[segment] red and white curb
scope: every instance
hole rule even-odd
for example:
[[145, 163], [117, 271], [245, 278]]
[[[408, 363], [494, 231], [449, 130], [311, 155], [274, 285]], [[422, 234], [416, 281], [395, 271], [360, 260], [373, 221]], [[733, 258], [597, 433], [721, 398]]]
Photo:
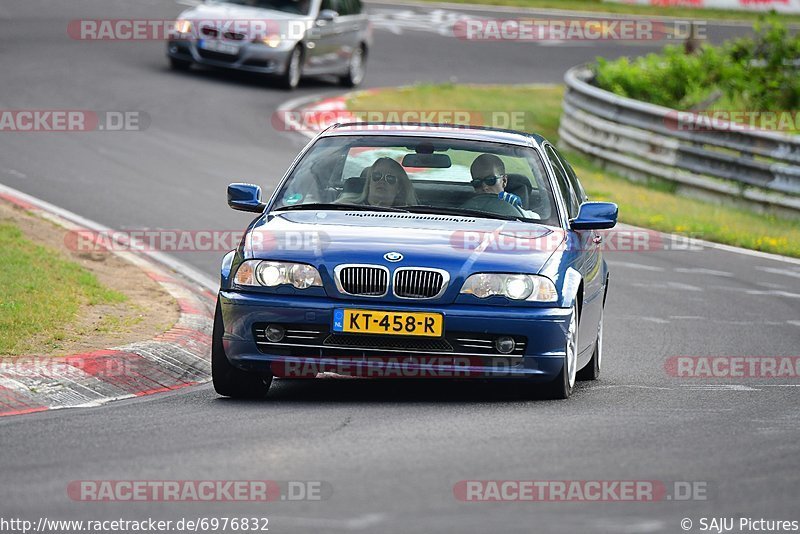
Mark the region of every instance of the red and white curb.
[[[60, 357], [30, 356], [0, 358], [0, 417], [62, 408], [96, 406], [111, 401], [172, 390], [207, 382], [210, 378], [210, 353], [215, 284], [205, 276], [162, 254], [125, 251], [113, 251], [116, 255], [135, 265], [163, 287], [178, 303], [180, 309], [178, 321], [171, 329], [149, 340], [112, 348]], [[0, 184], [0, 197], [26, 210], [51, 221], [68, 230], [105, 231], [104, 227], [45, 202]]]
[[298, 133], [310, 139], [315, 137], [318, 133], [337, 123], [364, 122], [359, 116], [347, 109], [347, 100], [355, 96], [373, 94], [381, 91], [381, 89], [365, 89], [333, 97], [310, 96], [290, 100], [280, 105], [273, 116], [273, 127], [278, 130]]

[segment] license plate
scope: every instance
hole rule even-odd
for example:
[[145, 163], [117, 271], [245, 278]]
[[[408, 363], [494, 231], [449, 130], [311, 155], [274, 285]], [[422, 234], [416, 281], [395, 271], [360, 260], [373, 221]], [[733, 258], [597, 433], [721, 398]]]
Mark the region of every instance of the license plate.
[[233, 55], [237, 54], [239, 50], [237, 46], [215, 40], [210, 40], [202, 39], [198, 41], [199, 48], [211, 51]]
[[443, 315], [439, 313], [417, 312], [393, 312], [357, 309], [336, 309], [334, 313], [333, 331], [348, 333], [373, 334], [432, 337], [443, 337]]

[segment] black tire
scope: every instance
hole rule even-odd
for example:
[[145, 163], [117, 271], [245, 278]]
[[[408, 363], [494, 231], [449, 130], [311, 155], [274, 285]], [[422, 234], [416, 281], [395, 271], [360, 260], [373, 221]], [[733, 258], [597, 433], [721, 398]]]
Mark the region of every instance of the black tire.
[[[543, 398], [555, 400], [566, 399], [571, 396], [575, 384], [576, 376], [571, 376], [571, 366], [575, 366], [577, 361], [578, 319], [577, 305], [573, 305], [570, 326], [568, 330], [568, 334], [565, 340], [566, 344], [564, 363], [558, 376], [552, 381], [544, 385], [542, 389]], [[573, 356], [570, 358], [570, 343], [572, 343]], [[573, 336], [571, 340], [569, 336]]]
[[348, 66], [348, 70], [347, 74], [339, 78], [339, 82], [341, 86], [352, 88], [356, 87], [361, 84], [365, 75], [366, 63], [367, 55], [365, 46], [362, 44], [352, 53]]
[[178, 59], [173, 57], [169, 57], [170, 68], [177, 71], [187, 71], [191, 68], [192, 62], [188, 60]]
[[287, 90], [294, 90], [299, 84], [302, 74], [303, 52], [301, 47], [297, 46], [291, 52], [285, 71], [280, 75], [279, 80], [281, 87]]
[[602, 362], [603, 326], [603, 313], [601, 310], [601, 316], [595, 345], [591, 360], [585, 367], [577, 372], [576, 379], [582, 381], [587, 381], [596, 380], [599, 376]]
[[212, 352], [211, 356], [212, 372], [212, 379], [215, 391], [220, 395], [235, 398], [264, 398], [267, 394], [272, 381], [272, 375], [251, 373], [240, 370], [232, 365], [225, 354], [222, 339], [224, 330], [220, 305], [218, 300], [216, 308], [212, 337]]

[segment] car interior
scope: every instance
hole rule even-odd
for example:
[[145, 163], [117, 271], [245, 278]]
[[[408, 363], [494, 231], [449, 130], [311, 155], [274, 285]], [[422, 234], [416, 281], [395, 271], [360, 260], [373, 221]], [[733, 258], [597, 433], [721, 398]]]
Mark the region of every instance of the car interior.
[[[467, 205], [477, 195], [469, 182], [458, 182], [426, 180], [413, 180], [413, 176], [411, 176], [416, 195], [422, 205], [437, 205], [457, 208]], [[549, 217], [549, 206], [547, 199], [543, 202], [538, 188], [534, 189], [529, 178], [521, 174], [509, 173], [506, 191], [520, 197], [524, 210], [538, 214], [540, 218], [545, 219]], [[341, 189], [337, 188], [339, 195], [361, 193], [364, 189], [369, 167], [365, 167], [359, 176], [348, 177], [344, 180]]]

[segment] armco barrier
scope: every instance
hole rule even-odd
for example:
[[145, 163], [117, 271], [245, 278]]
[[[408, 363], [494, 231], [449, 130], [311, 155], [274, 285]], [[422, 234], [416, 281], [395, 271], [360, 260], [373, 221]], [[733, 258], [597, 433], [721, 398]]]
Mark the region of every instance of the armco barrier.
[[[688, 128], [675, 128], [678, 111], [619, 96], [591, 85], [595, 73], [585, 65], [568, 70], [565, 76], [566, 88], [563, 104], [563, 114], [559, 129], [560, 143], [567, 148], [586, 154], [599, 163], [633, 179], [656, 178], [676, 183], [679, 192], [709, 198], [723, 197], [765, 210], [797, 216], [800, 211], [800, 137], [775, 132], [730, 128], [719, 122], [709, 123], [698, 116], [694, 119], [681, 116], [682, 123], [689, 122]], [[692, 127], [691, 120], [697, 120], [696, 128]]]

